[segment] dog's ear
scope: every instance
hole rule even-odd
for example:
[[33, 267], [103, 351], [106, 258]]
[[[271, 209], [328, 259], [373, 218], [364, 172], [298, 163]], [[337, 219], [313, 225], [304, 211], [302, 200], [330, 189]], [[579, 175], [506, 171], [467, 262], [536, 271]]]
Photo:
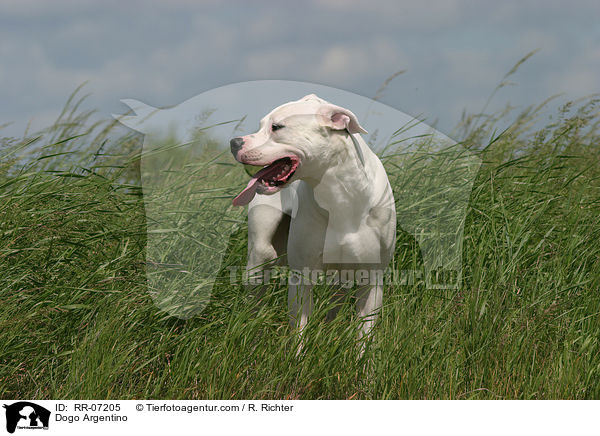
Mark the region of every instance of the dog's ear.
[[327, 102], [319, 97], [315, 94], [309, 94], [305, 96], [299, 101], [314, 101], [319, 103], [326, 104]]
[[328, 104], [322, 106], [319, 110], [319, 115], [321, 115], [325, 126], [335, 130], [342, 130], [347, 129], [351, 134], [358, 133], [368, 133], [359, 123], [356, 115], [349, 110], [332, 104]]

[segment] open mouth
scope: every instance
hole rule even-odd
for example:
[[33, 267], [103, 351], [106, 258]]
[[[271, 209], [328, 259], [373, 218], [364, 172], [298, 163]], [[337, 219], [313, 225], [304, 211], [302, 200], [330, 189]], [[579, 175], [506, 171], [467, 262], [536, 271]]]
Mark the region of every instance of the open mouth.
[[245, 165], [247, 171], [252, 177], [246, 188], [232, 201], [235, 206], [242, 206], [247, 204], [253, 199], [256, 192], [265, 193], [275, 192], [292, 178], [300, 162], [297, 156], [288, 156], [275, 160], [270, 164], [261, 168], [256, 166], [249, 165]]

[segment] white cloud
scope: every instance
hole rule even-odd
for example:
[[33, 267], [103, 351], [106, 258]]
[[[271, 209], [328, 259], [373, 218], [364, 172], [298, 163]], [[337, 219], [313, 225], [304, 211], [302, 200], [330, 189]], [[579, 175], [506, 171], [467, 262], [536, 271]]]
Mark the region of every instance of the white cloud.
[[518, 48], [523, 55], [534, 50], [540, 50], [539, 55], [546, 56], [554, 54], [559, 48], [559, 42], [556, 35], [552, 34], [548, 29], [538, 28], [531, 28], [523, 31], [518, 38]]
[[558, 65], [555, 70], [546, 72], [543, 77], [543, 82], [548, 93], [554, 94], [563, 93], [572, 98], [576, 98], [588, 96], [594, 93], [600, 93], [600, 48], [590, 44], [587, 49], [578, 54], [569, 62], [562, 65]]
[[340, 87], [354, 85], [366, 80], [374, 80], [376, 85], [397, 70], [405, 68], [408, 62], [406, 58], [392, 42], [384, 39], [375, 39], [359, 43], [339, 42], [322, 47], [316, 52], [312, 50], [291, 50], [286, 47], [263, 50], [245, 56], [242, 63], [243, 69], [256, 78], [292, 78], [300, 80], [309, 80]]
[[396, 25], [411, 28], [419, 27], [424, 28], [437, 28], [449, 26], [457, 22], [464, 11], [468, 9], [469, 2], [460, 0], [426, 0], [406, 2], [400, 2], [396, 0], [373, 0], [369, 1], [357, 0], [313, 0], [313, 4], [319, 8], [339, 12], [341, 16], [345, 13], [354, 13], [375, 15], [383, 21], [390, 21]]
[[[101, 9], [106, 10], [113, 10], [117, 14], [125, 10], [130, 11], [154, 10], [159, 9], [173, 10], [174, 8], [183, 9], [201, 9], [205, 7], [219, 5], [220, 0], [204, 0], [200, 1], [194, 0], [130, 0], [126, 1], [116, 0], [104, 0], [101, 2], [95, 0], [3, 0], [0, 3], [0, 13], [24, 16], [38, 16], [50, 13], [55, 13], [62, 12], [70, 15], [78, 12]], [[237, 0], [230, 3], [239, 3], [243, 4], [243, 0]]]
[[458, 0], [431, 0], [420, 2], [337, 0], [321, 0], [284, 7], [271, 2], [228, 2], [222, 5], [212, 0], [141, 1], [93, 0], [3, 0], [0, 4], [0, 16], [11, 25], [0, 28], [0, 100], [0, 124], [12, 120], [23, 124], [28, 118], [59, 109], [75, 87], [88, 80], [87, 91], [93, 92], [92, 104], [109, 114], [123, 97], [136, 97], [157, 105], [175, 104], [211, 87], [246, 80], [276, 78], [317, 82], [372, 96], [384, 80], [400, 68], [408, 70], [387, 91], [403, 105], [400, 110], [429, 113], [442, 120], [454, 117], [457, 108], [486, 99], [503, 75], [521, 57], [535, 48], [543, 49], [520, 69], [514, 80], [521, 83], [517, 93], [505, 93], [518, 102], [538, 102], [558, 91], [581, 95], [599, 91], [600, 70], [599, 35], [594, 19], [600, 11], [600, 2], [583, 0], [567, 5], [555, 0], [490, 2]]
[[458, 86], [461, 84], [467, 84], [471, 88], [487, 89], [491, 91], [501, 80], [503, 74], [502, 65], [498, 65], [495, 55], [492, 51], [477, 49], [456, 49], [448, 51], [443, 54], [443, 60], [442, 68], [446, 71], [440, 71], [448, 80], [448, 86]]

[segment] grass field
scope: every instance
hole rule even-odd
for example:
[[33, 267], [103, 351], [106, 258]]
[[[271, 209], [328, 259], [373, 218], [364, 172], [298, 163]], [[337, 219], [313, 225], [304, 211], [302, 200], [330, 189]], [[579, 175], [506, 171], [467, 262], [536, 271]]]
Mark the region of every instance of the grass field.
[[[145, 219], [152, 204], [145, 202], [140, 189], [140, 136], [111, 137], [110, 126], [89, 129], [88, 116], [70, 102], [58, 124], [27, 138], [4, 138], [0, 146], [0, 397], [30, 399], [600, 399], [600, 133], [597, 100], [587, 100], [566, 105], [540, 129], [535, 109], [516, 117], [512, 113], [503, 118], [468, 117], [457, 134], [483, 161], [470, 196], [463, 243], [463, 285], [460, 290], [427, 290], [422, 282], [386, 287], [383, 313], [363, 358], [357, 360], [356, 321], [349, 305], [329, 324], [322, 321], [327, 306], [326, 289], [319, 289], [316, 312], [308, 325], [304, 354], [295, 358], [296, 335], [286, 320], [286, 287], [274, 282], [261, 302], [250, 297], [242, 284], [230, 284], [226, 266], [245, 264], [245, 223], [241, 212], [223, 253], [222, 268], [207, 307], [187, 321], [172, 317], [156, 307], [146, 285], [147, 230], [154, 225]], [[218, 194], [203, 192], [228, 204], [247, 178], [228, 154], [220, 155], [215, 146], [210, 157], [185, 170], [191, 177], [211, 177]], [[400, 268], [418, 269], [423, 263], [414, 238], [399, 228], [395, 260]], [[397, 180], [401, 168], [386, 161], [391, 180]], [[516, 119], [507, 130], [494, 129], [512, 115]]]

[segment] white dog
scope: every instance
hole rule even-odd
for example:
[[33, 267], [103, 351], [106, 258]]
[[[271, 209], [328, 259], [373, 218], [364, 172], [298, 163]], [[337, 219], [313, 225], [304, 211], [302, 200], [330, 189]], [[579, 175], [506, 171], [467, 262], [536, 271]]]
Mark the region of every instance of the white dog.
[[291, 324], [303, 329], [312, 310], [312, 289], [315, 272], [322, 272], [326, 279], [339, 283], [340, 279], [351, 277], [358, 288], [356, 308], [363, 321], [360, 337], [370, 332], [382, 305], [383, 272], [388, 265], [394, 251], [396, 224], [395, 206], [392, 191], [382, 163], [359, 135], [366, 132], [351, 111], [329, 103], [313, 95], [279, 106], [261, 120], [257, 133], [231, 139], [231, 152], [237, 161], [258, 169], [246, 187], [233, 201], [234, 205], [249, 205], [248, 232], [248, 271], [252, 272], [269, 262], [286, 257], [290, 269], [302, 274], [289, 283], [288, 303]]

